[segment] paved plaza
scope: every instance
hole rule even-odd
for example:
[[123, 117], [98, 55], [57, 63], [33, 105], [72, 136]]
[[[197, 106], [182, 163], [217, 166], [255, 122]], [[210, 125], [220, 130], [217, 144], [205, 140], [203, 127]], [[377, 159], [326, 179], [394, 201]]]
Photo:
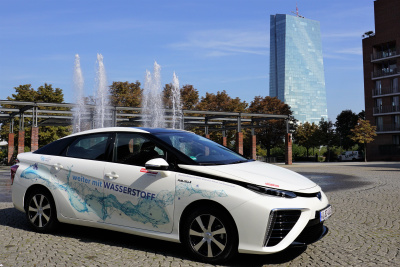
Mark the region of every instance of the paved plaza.
[[[326, 222], [329, 232], [325, 238], [307, 247], [288, 249], [280, 253], [271, 255], [239, 255], [225, 266], [400, 266], [400, 163], [372, 162], [374, 163], [352, 162], [350, 163], [295, 163], [290, 166], [281, 166], [303, 174], [319, 184], [326, 193], [333, 207], [334, 215]], [[63, 225], [53, 234], [38, 234], [30, 230], [24, 214], [13, 208], [10, 197], [10, 185], [9, 170], [2, 168], [0, 172], [0, 267], [25, 266], [210, 266], [190, 260], [181, 245], [109, 231], [68, 225]]]

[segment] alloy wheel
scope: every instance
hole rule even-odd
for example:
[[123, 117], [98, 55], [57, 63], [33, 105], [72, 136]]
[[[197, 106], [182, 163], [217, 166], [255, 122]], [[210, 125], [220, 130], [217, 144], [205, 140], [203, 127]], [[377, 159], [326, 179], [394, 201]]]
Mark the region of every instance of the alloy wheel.
[[31, 199], [28, 206], [28, 217], [30, 221], [34, 226], [38, 228], [42, 228], [46, 226], [49, 222], [51, 218], [52, 214], [51, 209], [51, 204], [47, 197], [45, 195], [41, 194], [35, 194]]
[[191, 246], [193, 250], [199, 254], [204, 257], [216, 257], [222, 253], [227, 246], [228, 238], [227, 232], [225, 227], [221, 221], [216, 217], [212, 215], [206, 214], [208, 215], [200, 215], [195, 218], [192, 222], [190, 227], [189, 236]]

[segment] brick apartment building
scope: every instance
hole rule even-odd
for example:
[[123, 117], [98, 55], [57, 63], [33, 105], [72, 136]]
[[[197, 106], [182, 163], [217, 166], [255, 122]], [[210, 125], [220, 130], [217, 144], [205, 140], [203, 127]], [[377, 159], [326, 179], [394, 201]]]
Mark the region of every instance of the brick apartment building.
[[362, 41], [363, 49], [364, 81], [365, 106], [366, 118], [368, 120], [377, 127], [377, 135], [374, 141], [367, 146], [367, 160], [400, 160], [400, 90], [399, 86], [400, 74], [400, 0], [376, 0], [374, 3], [375, 33], [367, 31]]

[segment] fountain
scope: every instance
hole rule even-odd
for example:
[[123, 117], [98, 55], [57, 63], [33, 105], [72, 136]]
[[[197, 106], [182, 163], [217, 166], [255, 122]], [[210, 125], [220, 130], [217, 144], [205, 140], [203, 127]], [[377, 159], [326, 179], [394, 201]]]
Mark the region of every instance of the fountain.
[[86, 113], [86, 109], [84, 101], [84, 81], [81, 68], [80, 65], [80, 58], [78, 54], [76, 54], [75, 57], [75, 62], [73, 78], [73, 85], [75, 96], [75, 101], [76, 105], [73, 109], [73, 131], [74, 133], [82, 131], [84, 128], [84, 124], [83, 117]]
[[147, 69], [145, 80], [143, 93], [142, 104], [142, 117], [144, 122], [143, 125], [144, 127], [165, 128], [165, 118], [164, 114], [162, 94], [161, 87], [160, 65], [154, 62], [154, 69], [152, 75]]
[[97, 75], [96, 80], [95, 102], [94, 124], [94, 128], [100, 128], [107, 127], [111, 126], [111, 110], [109, 98], [109, 94], [107, 82], [105, 69], [103, 61], [103, 57], [101, 54], [97, 54], [97, 61], [98, 67], [96, 75]]
[[174, 71], [173, 75], [172, 88], [172, 108], [173, 110], [171, 127], [174, 129], [183, 129], [183, 124], [182, 115], [183, 117], [182, 111], [182, 107], [180, 90], [178, 77], [176, 75]]
[[[75, 101], [76, 105], [73, 109], [73, 132], [79, 132], [91, 128], [100, 128], [112, 126], [112, 115], [105, 69], [103, 61], [103, 56], [97, 53], [97, 69], [95, 83], [94, 112], [90, 115], [89, 111], [85, 104], [84, 91], [84, 81], [80, 65], [80, 57], [76, 53], [75, 58], [74, 78], [73, 76], [74, 85]], [[165, 117], [163, 105], [163, 94], [161, 84], [160, 65], [154, 62], [153, 75], [146, 69], [146, 74], [143, 91], [142, 104], [142, 118], [144, 127], [163, 128], [167, 125]], [[171, 89], [172, 101], [172, 118], [168, 127], [175, 129], [183, 129], [183, 117], [180, 91], [178, 78], [174, 71]]]

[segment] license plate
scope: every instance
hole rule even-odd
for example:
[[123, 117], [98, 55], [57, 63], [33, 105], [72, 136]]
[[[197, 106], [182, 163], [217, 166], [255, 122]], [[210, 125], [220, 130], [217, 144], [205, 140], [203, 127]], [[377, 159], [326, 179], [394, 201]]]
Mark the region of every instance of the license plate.
[[320, 211], [320, 222], [324, 221], [329, 218], [332, 214], [332, 207], [329, 205], [328, 207]]

